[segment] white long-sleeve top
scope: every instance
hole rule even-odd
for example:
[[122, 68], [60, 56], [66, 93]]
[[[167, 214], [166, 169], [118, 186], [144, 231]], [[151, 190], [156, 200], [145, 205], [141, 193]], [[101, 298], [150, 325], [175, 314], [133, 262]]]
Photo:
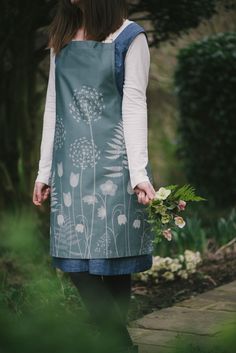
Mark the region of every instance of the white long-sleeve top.
[[[149, 180], [146, 169], [148, 161], [148, 151], [147, 140], [148, 136], [147, 121], [147, 114], [146, 91], [148, 83], [150, 63], [150, 54], [148, 44], [144, 33], [140, 33], [134, 39], [128, 49], [125, 59], [125, 73], [123, 89], [122, 110], [122, 115], [124, 132], [124, 136], [127, 154], [131, 186], [133, 188], [139, 183]], [[38, 174], [35, 181], [44, 183], [50, 185], [51, 168], [56, 117], [56, 103], [55, 80], [55, 56], [51, 48], [50, 50], [50, 62], [49, 75], [44, 113], [43, 122], [43, 127], [40, 151], [40, 156]], [[126, 19], [118, 30], [108, 36], [103, 42], [110, 42], [116, 38], [127, 25], [133, 21]]]

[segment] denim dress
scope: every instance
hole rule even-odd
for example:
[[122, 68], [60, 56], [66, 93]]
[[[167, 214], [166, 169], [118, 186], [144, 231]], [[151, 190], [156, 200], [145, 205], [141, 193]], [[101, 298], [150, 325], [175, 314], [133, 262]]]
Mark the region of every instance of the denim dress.
[[[152, 253], [141, 255], [113, 258], [96, 258], [88, 259], [68, 258], [52, 256], [52, 266], [58, 268], [64, 272], [82, 272], [86, 271], [92, 274], [103, 275], [119, 275], [145, 271], [152, 267]], [[118, 90], [122, 97], [123, 93], [124, 71], [124, 64], [125, 56], [130, 45], [133, 40], [138, 34], [143, 32], [146, 35], [145, 31], [141, 26], [134, 22], [132, 22], [121, 32], [115, 40], [115, 76]]]

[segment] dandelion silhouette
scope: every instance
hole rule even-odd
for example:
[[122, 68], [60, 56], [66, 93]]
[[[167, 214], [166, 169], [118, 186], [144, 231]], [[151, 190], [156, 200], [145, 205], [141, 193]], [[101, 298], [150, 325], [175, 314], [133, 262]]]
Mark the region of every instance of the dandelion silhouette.
[[56, 115], [56, 119], [55, 134], [55, 148], [56, 150], [62, 148], [63, 144], [65, 140], [65, 137], [66, 133], [62, 117], [58, 115]]
[[69, 152], [69, 156], [72, 160], [72, 162], [75, 167], [79, 167], [79, 165], [82, 169], [86, 169], [88, 167], [93, 167], [97, 162], [100, 158], [100, 151], [95, 144], [93, 144], [88, 140], [84, 137], [75, 140], [74, 141], [70, 146]]
[[103, 95], [98, 89], [86, 85], [82, 85], [81, 89], [75, 89], [73, 92], [72, 102], [69, 105], [69, 110], [75, 120], [79, 122], [82, 120], [88, 123], [92, 121], [96, 121], [100, 119], [104, 108], [105, 108], [104, 102]]

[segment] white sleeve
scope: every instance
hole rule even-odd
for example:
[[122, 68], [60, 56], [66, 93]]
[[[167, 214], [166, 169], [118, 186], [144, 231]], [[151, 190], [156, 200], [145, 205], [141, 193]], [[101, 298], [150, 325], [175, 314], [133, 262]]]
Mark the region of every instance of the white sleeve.
[[150, 59], [150, 53], [146, 37], [144, 33], [140, 33], [135, 38], [129, 47], [125, 59], [125, 76], [123, 88], [122, 114], [123, 118], [124, 135], [128, 159], [131, 187], [134, 188], [139, 182], [149, 181], [146, 169], [148, 161], [148, 150], [147, 141], [148, 137], [147, 118], [147, 114], [146, 91], [149, 77]]
[[52, 159], [53, 147], [54, 136], [56, 119], [55, 114], [56, 109], [55, 108], [56, 101], [55, 98], [56, 94], [55, 93], [55, 55], [50, 47], [50, 63], [49, 76], [46, 97], [45, 107], [43, 121], [43, 127], [41, 143], [40, 152], [40, 157], [38, 173], [36, 181], [42, 182], [50, 186], [50, 179]]

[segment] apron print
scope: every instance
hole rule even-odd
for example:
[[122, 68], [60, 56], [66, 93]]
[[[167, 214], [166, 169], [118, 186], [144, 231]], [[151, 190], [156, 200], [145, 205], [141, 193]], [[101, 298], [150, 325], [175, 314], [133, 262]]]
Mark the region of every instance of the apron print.
[[[107, 171], [104, 175], [108, 180], [96, 185], [96, 165], [101, 157], [101, 152], [94, 141], [93, 124], [100, 120], [105, 107], [103, 95], [98, 89], [84, 85], [79, 89], [74, 89], [72, 99], [69, 105], [69, 111], [73, 118], [78, 123], [84, 122], [88, 125], [90, 138], [84, 137], [74, 139], [69, 146], [69, 155], [71, 166], [80, 172], [70, 171], [69, 181], [69, 190], [62, 182], [64, 171], [63, 161], [57, 161], [56, 166], [52, 172], [51, 187], [51, 199], [52, 213], [58, 213], [53, 217], [54, 237], [52, 244], [52, 250], [56, 256], [65, 256], [87, 258], [96, 255], [103, 254], [107, 257], [114, 255], [110, 245], [114, 245], [115, 257], [119, 257], [119, 249], [117, 243], [117, 238], [121, 233], [117, 231], [117, 227], [124, 227], [124, 233], [127, 255], [131, 255], [130, 229], [137, 231], [137, 235], [140, 239], [139, 254], [151, 252], [150, 231], [145, 222], [142, 206], [138, 203], [136, 194], [131, 187], [129, 179], [128, 163], [124, 139], [122, 120], [115, 126], [113, 136], [109, 142], [105, 157], [111, 162], [106, 166], [102, 167]], [[55, 138], [55, 151], [62, 148], [67, 134], [62, 117], [57, 115]], [[91, 167], [93, 171], [93, 194], [83, 194], [83, 178], [86, 177], [87, 169], [90, 176]], [[99, 238], [93, 241], [95, 222], [104, 222], [104, 231]], [[118, 190], [122, 193], [123, 201], [116, 204], [110, 210], [108, 206], [110, 199], [115, 197]], [[80, 203], [79, 212], [73, 208], [77, 199]], [[132, 214], [130, 208], [136, 204], [137, 208], [132, 207]], [[118, 184], [113, 180], [119, 180]], [[76, 198], [75, 192], [79, 193]]]

